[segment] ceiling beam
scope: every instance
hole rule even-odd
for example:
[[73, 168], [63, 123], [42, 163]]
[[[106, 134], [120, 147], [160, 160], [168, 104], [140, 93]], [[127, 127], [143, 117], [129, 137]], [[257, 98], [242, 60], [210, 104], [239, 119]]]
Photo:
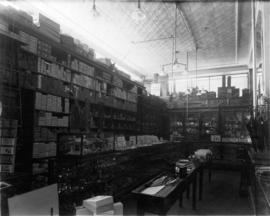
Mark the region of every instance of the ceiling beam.
[[177, 7], [179, 11], [179, 13], [184, 23], [187, 30], [191, 36], [193, 43], [194, 49], [195, 51], [198, 47], [195, 37], [190, 27], [190, 25], [182, 9], [180, 4], [178, 4], [178, 7]]
[[236, 0], [235, 3], [235, 62], [237, 65], [238, 61], [238, 52], [239, 36], [239, 5], [238, 0]]

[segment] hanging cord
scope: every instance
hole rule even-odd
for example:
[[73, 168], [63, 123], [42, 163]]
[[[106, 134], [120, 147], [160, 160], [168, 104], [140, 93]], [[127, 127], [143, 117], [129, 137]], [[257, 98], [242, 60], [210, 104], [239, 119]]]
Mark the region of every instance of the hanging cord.
[[173, 92], [176, 93], [175, 81], [173, 77], [174, 73], [174, 63], [176, 59], [176, 35], [177, 19], [177, 5], [175, 2], [175, 16], [174, 31], [173, 45], [172, 62], [172, 71], [173, 87]]
[[198, 48], [196, 46], [196, 80], [195, 78], [196, 82], [196, 89], [198, 87], [197, 84], [197, 54]]

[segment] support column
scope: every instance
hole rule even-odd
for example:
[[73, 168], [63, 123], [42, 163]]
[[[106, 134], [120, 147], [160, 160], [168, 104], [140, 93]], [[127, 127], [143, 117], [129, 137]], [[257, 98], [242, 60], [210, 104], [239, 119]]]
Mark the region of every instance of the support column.
[[263, 40], [263, 47], [262, 45], [263, 51], [263, 74], [264, 86], [263, 84], [264, 95], [268, 100], [268, 111], [267, 115], [268, 119], [268, 147], [270, 144], [270, 110], [269, 106], [270, 94], [270, 3], [265, 1], [263, 1], [262, 3], [261, 1], [262, 7], [262, 20]]
[[253, 83], [252, 84], [252, 95], [253, 111], [253, 115], [255, 118], [257, 106], [257, 83], [256, 78], [257, 73], [256, 68], [256, 36], [255, 13], [255, 0], [252, 0], [251, 5], [252, 14], [251, 18], [252, 30], [252, 66], [253, 71], [252, 76]]
[[263, 5], [262, 10], [262, 19], [263, 39], [263, 72], [264, 88], [264, 92], [265, 96], [269, 98], [270, 96], [270, 3], [265, 1], [266, 2], [262, 2]]

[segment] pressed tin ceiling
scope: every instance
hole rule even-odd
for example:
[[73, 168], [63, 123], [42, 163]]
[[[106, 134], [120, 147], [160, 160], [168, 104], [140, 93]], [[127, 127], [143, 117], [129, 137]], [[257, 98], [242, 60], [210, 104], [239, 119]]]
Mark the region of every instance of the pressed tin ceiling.
[[[47, 1], [28, 0], [28, 1], [17, 2], [24, 8], [30, 9], [29, 5], [61, 24], [63, 31], [75, 36], [82, 36], [83, 40], [98, 51], [129, 70], [148, 77], [152, 77], [154, 73], [162, 73], [162, 65], [168, 64], [172, 62], [173, 45], [173, 40], [175, 20], [175, 7], [177, 6], [176, 48], [177, 52], [176, 57], [179, 63], [187, 63], [187, 51], [189, 58], [188, 70], [195, 70], [195, 51], [197, 46], [197, 64], [198, 68], [215, 66], [220, 65], [243, 64], [248, 64], [248, 57], [250, 44], [251, 18], [251, 3], [248, 1], [227, 1], [218, 2], [212, 1], [184, 1], [176, 3], [173, 1], [141, 1], [141, 8], [145, 15], [145, 19], [137, 21], [132, 18], [132, 13], [137, 9], [138, 5], [137, 1], [105, 0], [96, 0], [96, 8], [100, 15], [96, 17], [92, 14], [93, 0], [85, 0], [73, 1], [69, 0]], [[170, 66], [163, 68], [166, 73], [171, 73], [171, 67]]]

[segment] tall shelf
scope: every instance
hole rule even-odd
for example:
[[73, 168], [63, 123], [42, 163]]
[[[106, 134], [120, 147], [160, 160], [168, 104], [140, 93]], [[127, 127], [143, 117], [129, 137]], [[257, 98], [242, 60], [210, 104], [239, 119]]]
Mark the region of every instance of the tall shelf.
[[[125, 138], [130, 143], [136, 141], [136, 135], [155, 135], [164, 138], [168, 137], [168, 132], [161, 129], [168, 121], [165, 104], [159, 99], [152, 96], [146, 96], [144, 88], [141, 84], [130, 80], [128, 76], [111, 67], [97, 61], [91, 55], [87, 56], [80, 52], [77, 48], [66, 43], [58, 42], [42, 33], [36, 26], [17, 11], [10, 8], [0, 8], [0, 37], [14, 44], [14, 50], [5, 52], [6, 57], [8, 52], [16, 55], [13, 59], [13, 69], [8, 64], [3, 67], [6, 72], [3, 79], [9, 84], [13, 84], [21, 94], [15, 98], [20, 100], [21, 107], [16, 101], [18, 112], [14, 118], [17, 119], [23, 131], [18, 133], [19, 146], [17, 144], [16, 164], [21, 165], [14, 168], [16, 172], [25, 172], [29, 175], [31, 180], [26, 182], [30, 189], [37, 188], [56, 181], [61, 184], [63, 173], [70, 173], [66, 169], [75, 166], [84, 167], [85, 171], [92, 173], [95, 178], [101, 179], [100, 174], [94, 172], [98, 166], [106, 167], [106, 162], [102, 161], [97, 165], [91, 163], [97, 160], [79, 160], [68, 157], [62, 158], [58, 157], [59, 134], [82, 134], [88, 142], [94, 137], [100, 136], [108, 140], [107, 144], [99, 146], [95, 144], [95, 148], [89, 157], [96, 153], [95, 158], [107, 152], [113, 151], [116, 156], [123, 146], [116, 148], [115, 141]], [[122, 190], [122, 183], [119, 184], [119, 179], [122, 173], [115, 172], [111, 191]], [[128, 162], [116, 163], [115, 171], [119, 166], [122, 170], [126, 166], [133, 167]], [[128, 172], [127, 176], [129, 189], [133, 182]], [[128, 153], [124, 158], [132, 164], [132, 157]], [[67, 183], [72, 180], [73, 174], [64, 178]], [[102, 179], [109, 181], [104, 173]], [[146, 143], [140, 143], [141, 146], [150, 145]], [[8, 112], [12, 112], [6, 108], [3, 113]], [[151, 175], [146, 173], [145, 177]], [[5, 62], [11, 62], [4, 59]]]

